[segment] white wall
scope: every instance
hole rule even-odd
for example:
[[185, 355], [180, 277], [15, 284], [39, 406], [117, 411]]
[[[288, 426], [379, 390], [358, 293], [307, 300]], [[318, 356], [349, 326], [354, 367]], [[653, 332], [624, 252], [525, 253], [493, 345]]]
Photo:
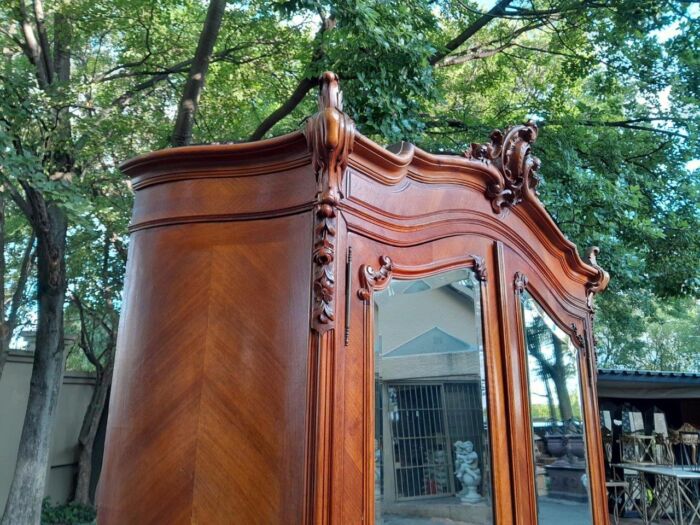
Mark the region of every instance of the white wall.
[[[77, 443], [82, 421], [94, 387], [94, 379], [90, 374], [66, 372], [59, 397], [51, 448], [46, 493], [55, 502], [64, 502], [70, 497], [77, 458]], [[32, 352], [11, 352], [0, 379], [0, 514], [4, 507], [13, 475], [20, 439], [29, 390], [33, 356]]]

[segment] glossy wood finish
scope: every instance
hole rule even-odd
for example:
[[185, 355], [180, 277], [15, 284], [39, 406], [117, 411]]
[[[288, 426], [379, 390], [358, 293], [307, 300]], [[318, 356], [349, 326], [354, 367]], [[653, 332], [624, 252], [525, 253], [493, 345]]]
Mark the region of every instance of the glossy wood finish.
[[499, 524], [536, 524], [536, 516], [526, 357], [519, 315], [519, 294], [524, 286], [569, 334], [580, 350], [594, 523], [606, 524], [604, 478], [595, 393], [595, 357], [592, 348], [592, 294], [604, 288], [608, 277], [597, 265], [584, 263], [541, 205], [535, 193], [537, 161], [529, 152], [538, 131], [533, 124], [515, 127], [460, 157], [436, 156], [404, 143], [394, 154], [357, 133], [343, 108], [335, 74], [322, 76], [319, 113], [309, 120], [305, 131], [251, 144], [186, 147], [153, 153], [126, 163], [123, 170], [133, 178], [136, 195], [125, 302], [110, 412], [106, 457], [99, 497], [100, 524], [195, 523], [338, 524], [371, 523], [374, 515], [374, 398], [372, 293], [394, 278], [416, 278], [455, 268], [475, 268], [481, 283], [495, 521]]

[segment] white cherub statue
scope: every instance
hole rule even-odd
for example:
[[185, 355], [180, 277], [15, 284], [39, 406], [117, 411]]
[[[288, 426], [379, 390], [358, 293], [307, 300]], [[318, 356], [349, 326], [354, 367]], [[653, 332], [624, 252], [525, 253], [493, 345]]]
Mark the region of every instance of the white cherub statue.
[[456, 468], [455, 476], [462, 484], [462, 490], [458, 495], [462, 502], [471, 504], [480, 502], [482, 498], [477, 489], [481, 481], [481, 472], [478, 466], [478, 454], [474, 451], [474, 447], [472, 441], [458, 441], [454, 443], [456, 458], [455, 464]]

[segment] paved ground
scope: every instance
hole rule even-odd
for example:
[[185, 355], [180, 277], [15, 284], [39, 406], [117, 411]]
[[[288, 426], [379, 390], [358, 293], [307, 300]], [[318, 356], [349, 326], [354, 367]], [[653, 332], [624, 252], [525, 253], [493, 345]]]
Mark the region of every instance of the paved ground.
[[[591, 525], [591, 521], [588, 508], [586, 504], [547, 500], [543, 498], [540, 502], [540, 523], [544, 525]], [[434, 518], [399, 516], [383, 516], [383, 520], [376, 523], [383, 525], [485, 525], [492, 521], [478, 522], [455, 521], [447, 518]], [[625, 518], [620, 520], [620, 525], [643, 525], [642, 519]]]

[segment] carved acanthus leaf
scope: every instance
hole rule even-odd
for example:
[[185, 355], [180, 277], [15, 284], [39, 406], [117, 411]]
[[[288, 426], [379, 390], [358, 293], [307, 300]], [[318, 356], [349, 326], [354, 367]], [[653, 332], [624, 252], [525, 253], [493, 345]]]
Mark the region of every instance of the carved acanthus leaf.
[[393, 267], [393, 263], [389, 256], [382, 255], [379, 259], [380, 265], [379, 269], [375, 270], [372, 266], [364, 264], [360, 266], [360, 282], [361, 286], [358, 292], [358, 297], [365, 301], [370, 299], [372, 290], [381, 288], [386, 284], [391, 277]]
[[343, 112], [342, 98], [337, 75], [331, 72], [325, 72], [321, 77], [318, 103], [319, 111], [306, 122], [305, 134], [317, 183], [316, 203], [314, 208], [315, 218], [313, 259], [314, 269], [312, 328], [319, 332], [332, 328], [335, 318], [335, 270], [336, 266], [335, 257], [337, 221], [336, 208], [341, 197], [340, 187], [347, 165], [348, 157], [352, 150], [355, 134], [355, 125], [351, 118]]
[[587, 304], [590, 311], [594, 312], [594, 295], [604, 290], [608, 285], [610, 278], [609, 274], [597, 263], [597, 257], [600, 252], [600, 247], [594, 246], [587, 249], [586, 255], [590, 265], [597, 271], [597, 275], [586, 284], [587, 300]]
[[571, 325], [570, 326], [573, 332], [573, 338], [580, 349], [585, 349], [584, 339], [583, 335], [579, 333], [578, 327], [575, 323], [571, 323]]
[[512, 207], [520, 203], [527, 194], [536, 194], [536, 188], [540, 180], [537, 171], [540, 166], [540, 160], [531, 153], [531, 147], [538, 135], [538, 129], [536, 123], [529, 120], [526, 124], [510, 127], [505, 134], [498, 130], [493, 131], [490, 136], [490, 142], [485, 144], [472, 144], [470, 149], [464, 152], [465, 157], [492, 165], [498, 169], [503, 177], [503, 184], [492, 184], [487, 190], [487, 197], [491, 199], [493, 210], [498, 214], [505, 208]]

